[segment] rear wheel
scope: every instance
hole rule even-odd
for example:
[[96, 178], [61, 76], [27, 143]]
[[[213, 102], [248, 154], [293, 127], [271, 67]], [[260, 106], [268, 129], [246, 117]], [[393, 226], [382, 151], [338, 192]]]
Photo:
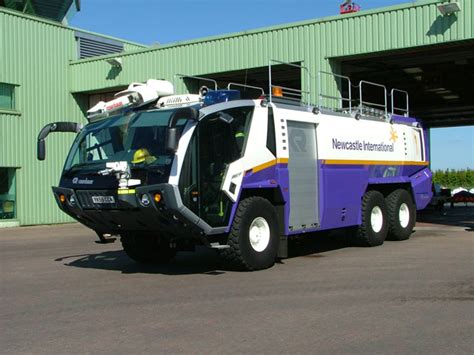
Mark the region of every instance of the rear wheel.
[[362, 201], [362, 222], [355, 234], [355, 243], [360, 246], [371, 247], [381, 245], [385, 240], [388, 232], [387, 209], [384, 197], [379, 191], [367, 191], [364, 195]]
[[167, 263], [176, 255], [176, 249], [170, 248], [168, 238], [162, 238], [158, 236], [154, 235], [135, 233], [125, 233], [121, 235], [121, 240], [124, 250], [129, 257], [134, 260], [141, 263]]
[[266, 199], [259, 197], [250, 197], [240, 201], [228, 239], [229, 248], [223, 250], [220, 254], [236, 268], [250, 271], [265, 269], [273, 266], [277, 255], [278, 247], [278, 227], [276, 211], [272, 204]]
[[412, 233], [416, 220], [416, 209], [411, 196], [408, 191], [402, 189], [398, 189], [389, 194], [386, 199], [388, 212], [389, 225], [388, 238], [386, 239], [399, 241], [408, 239]]

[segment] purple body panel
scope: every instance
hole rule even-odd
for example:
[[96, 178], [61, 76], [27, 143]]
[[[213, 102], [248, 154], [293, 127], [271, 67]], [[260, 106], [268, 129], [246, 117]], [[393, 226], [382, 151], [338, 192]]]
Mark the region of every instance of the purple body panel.
[[321, 164], [320, 169], [320, 187], [319, 185], [320, 196], [319, 201], [321, 214], [320, 217], [321, 222], [320, 229], [323, 230], [355, 225], [360, 223], [360, 212], [361, 198], [367, 187], [369, 176], [369, 170], [363, 166], [353, 165], [331, 165]]
[[289, 212], [288, 204], [289, 206], [289, 182], [287, 164], [277, 164], [256, 172], [250, 172], [246, 173], [243, 179], [241, 189], [236, 203], [233, 204], [229, 221], [226, 231], [229, 232], [238, 206], [238, 202], [240, 199], [243, 190], [252, 189], [273, 189], [277, 188], [281, 191], [285, 204], [285, 232], [288, 228]]
[[[417, 209], [425, 209], [431, 198], [431, 172], [426, 167], [418, 165], [395, 166], [377, 165], [337, 165], [325, 164], [318, 160], [319, 184], [319, 196], [315, 196], [319, 203], [320, 219], [320, 227], [311, 229], [290, 231], [288, 227], [290, 211], [289, 182], [288, 164], [277, 164], [260, 171], [248, 173], [244, 176], [238, 202], [244, 189], [256, 189], [279, 188], [284, 199], [284, 217], [285, 235], [300, 234], [306, 232], [318, 231], [352, 226], [361, 224], [361, 200], [369, 185], [386, 184], [403, 184], [410, 185], [414, 196]], [[230, 231], [231, 225], [235, 215], [238, 203], [234, 203], [232, 210], [230, 221], [226, 231]]]
[[425, 153], [426, 155], [425, 160], [427, 161], [431, 161], [430, 158], [430, 147], [431, 145], [430, 140], [430, 136], [429, 129], [423, 128], [423, 133], [425, 145]]
[[426, 207], [431, 198], [431, 172], [423, 166], [414, 165], [398, 166], [368, 165], [330, 165], [322, 164], [320, 170], [320, 199], [321, 223], [320, 230], [330, 229], [361, 224], [361, 200], [369, 185], [390, 184], [410, 184], [418, 211]]
[[238, 197], [237, 202], [233, 203], [231, 211], [231, 214], [229, 219], [229, 223], [227, 227], [226, 228], [226, 233], [229, 233], [231, 229], [233, 221], [234, 220], [236, 211], [238, 206], [238, 201], [239, 203], [240, 199], [241, 192], [240, 192]]
[[427, 168], [426, 168], [411, 177], [411, 184], [415, 199], [417, 209], [422, 209], [426, 207], [429, 203], [433, 197], [432, 186], [432, 175], [431, 171]]
[[393, 115], [392, 118], [392, 122], [395, 123], [399, 123], [412, 125], [413, 123], [420, 122], [414, 118], [397, 115]]

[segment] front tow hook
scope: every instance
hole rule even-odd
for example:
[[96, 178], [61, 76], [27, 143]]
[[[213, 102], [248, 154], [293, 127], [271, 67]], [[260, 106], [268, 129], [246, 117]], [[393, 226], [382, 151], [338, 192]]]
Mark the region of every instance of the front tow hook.
[[96, 232], [97, 235], [99, 239], [100, 240], [95, 242], [97, 243], [100, 244], [106, 244], [113, 243], [115, 242], [117, 238], [112, 236], [111, 234], [103, 233]]

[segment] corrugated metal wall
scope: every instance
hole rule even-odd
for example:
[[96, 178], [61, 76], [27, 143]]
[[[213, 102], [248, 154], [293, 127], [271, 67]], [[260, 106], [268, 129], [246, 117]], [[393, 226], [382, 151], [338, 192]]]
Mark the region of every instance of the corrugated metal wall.
[[[108, 75], [110, 67], [103, 59], [76, 62], [72, 64], [72, 91], [81, 91], [125, 85], [133, 81], [143, 81], [151, 77], [173, 79], [174, 73], [201, 74], [264, 66], [268, 65], [269, 59], [278, 59], [284, 61], [304, 61], [311, 69], [313, 76], [320, 70], [338, 72], [338, 63], [330, 58], [401, 49], [416, 46], [424, 46], [474, 38], [473, 4], [471, 0], [461, 0], [462, 10], [456, 18], [440, 16], [436, 6], [438, 1], [428, 0], [355, 14], [298, 23], [289, 25], [184, 43], [160, 48], [123, 55], [123, 69], [112, 81]], [[323, 84], [323, 91], [334, 90], [335, 86], [333, 80], [326, 80]], [[316, 97], [316, 79], [311, 82], [314, 103]]]
[[[17, 217], [22, 225], [65, 222], [70, 221], [69, 217], [59, 211], [53, 199], [50, 187], [58, 183], [60, 173], [68, 150], [74, 138], [74, 134], [52, 134], [47, 139], [47, 160], [39, 163], [36, 159], [36, 139], [41, 128], [49, 122], [66, 120], [81, 121], [83, 117], [80, 107], [70, 92], [70, 84], [69, 62], [77, 58], [77, 49], [73, 30], [56, 23], [37, 19], [0, 8], [0, 81], [16, 85], [15, 92], [16, 112], [0, 111], [0, 167], [16, 167], [17, 197]], [[130, 43], [133, 49], [139, 48]]]
[[73, 136], [64, 134], [52, 135], [47, 144], [48, 159], [43, 163], [36, 161], [36, 139], [40, 129], [47, 123], [54, 120], [80, 120], [81, 116], [69, 93], [68, 61], [76, 57], [76, 47], [72, 31], [58, 30], [58, 26], [0, 11], [0, 32], [1, 40], [0, 81], [18, 85], [15, 92], [16, 109], [21, 115], [0, 113], [0, 133], [1, 137], [0, 166], [17, 167], [16, 175], [17, 189], [17, 218], [24, 224], [54, 223], [70, 221], [67, 216], [58, 212], [51, 195], [50, 185], [58, 183], [58, 173], [62, 167], [66, 152], [65, 147], [71, 144]]

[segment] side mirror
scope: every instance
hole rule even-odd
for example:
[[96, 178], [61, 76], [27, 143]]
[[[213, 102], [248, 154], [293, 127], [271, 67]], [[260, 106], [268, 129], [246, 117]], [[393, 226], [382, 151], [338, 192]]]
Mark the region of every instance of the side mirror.
[[194, 108], [190, 107], [185, 107], [177, 110], [171, 115], [169, 120], [168, 127], [166, 134], [166, 140], [165, 144], [166, 150], [172, 152], [176, 152], [178, 147], [180, 136], [180, 132], [176, 126], [180, 119], [185, 119], [189, 120], [190, 119], [196, 121], [199, 119], [199, 111]]
[[171, 128], [168, 128], [166, 136], [166, 150], [170, 152], [176, 152], [178, 147], [180, 136], [178, 129], [175, 127]]
[[37, 159], [41, 161], [45, 160], [45, 153], [46, 155], [45, 148], [45, 141], [44, 139], [42, 140], [38, 140], [37, 145]]
[[50, 123], [43, 127], [38, 136], [37, 147], [37, 159], [43, 161], [41, 160], [45, 160], [46, 149], [45, 146], [45, 140], [48, 135], [53, 132], [69, 132], [76, 133], [80, 132], [83, 126], [79, 123], [73, 122], [56, 122], [54, 123]]

